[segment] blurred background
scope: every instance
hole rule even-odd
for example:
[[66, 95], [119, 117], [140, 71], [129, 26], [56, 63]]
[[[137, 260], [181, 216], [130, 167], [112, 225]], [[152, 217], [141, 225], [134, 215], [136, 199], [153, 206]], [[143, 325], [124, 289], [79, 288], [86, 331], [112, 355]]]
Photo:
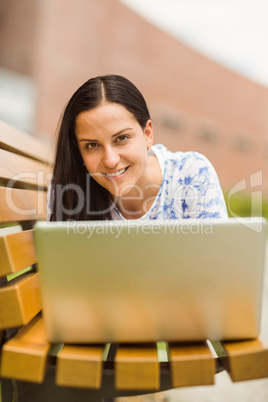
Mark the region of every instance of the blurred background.
[[[268, 215], [268, 49], [267, 0], [29, 0], [0, 0], [0, 119], [49, 143], [54, 144], [58, 122], [65, 104], [80, 85], [93, 76], [113, 73], [125, 76], [139, 88], [147, 101], [153, 120], [156, 143], [161, 142], [171, 150], [196, 151], [203, 153], [212, 163], [216, 169], [225, 195], [230, 216], [241, 215]], [[185, 401], [268, 401], [267, 379], [244, 384], [231, 384], [224, 373], [217, 376], [217, 386], [210, 388], [179, 390], [138, 400]], [[268, 285], [266, 280], [266, 303], [268, 307]], [[264, 331], [268, 340], [267, 323]]]
[[[252, 27], [262, 27], [260, 18], [265, 10], [259, 7], [256, 16], [253, 12], [262, 0], [253, 1], [193, 0], [120, 0], [0, 0], [0, 119], [18, 128], [49, 141], [54, 141], [57, 124], [64, 105], [76, 89], [90, 77], [103, 74], [114, 73], [126, 76], [140, 89], [147, 101], [154, 122], [155, 142], [163, 143], [172, 150], [193, 150], [205, 154], [215, 167], [225, 194], [230, 214], [249, 215], [267, 214], [266, 199], [268, 191], [268, 88], [265, 84], [264, 72], [259, 67], [267, 56], [261, 47], [262, 58], [257, 54], [255, 41], [248, 39], [254, 34], [245, 36], [243, 32], [255, 32]], [[257, 202], [256, 194], [263, 193], [263, 203]]]
[[[251, 37], [258, 27], [259, 44], [264, 44], [266, 39], [260, 17], [266, 15], [263, 8], [258, 7], [263, 0], [252, 1], [196, 0], [76, 0], [0, 0], [0, 119], [18, 128], [49, 141], [54, 141], [57, 124], [63, 107], [76, 89], [89, 78], [101, 74], [114, 73], [126, 76], [140, 89], [147, 101], [154, 122], [155, 142], [161, 142], [172, 150], [193, 150], [205, 154], [215, 167], [225, 194], [230, 215], [268, 214], [265, 200], [268, 194], [268, 86], [268, 79], [265, 75], [265, 49], [259, 45], [260, 53], [256, 51], [256, 42]], [[262, 190], [263, 202], [255, 201]], [[253, 33], [245, 37], [244, 32]], [[252, 13], [257, 7], [258, 13]], [[255, 197], [252, 205], [253, 192]]]

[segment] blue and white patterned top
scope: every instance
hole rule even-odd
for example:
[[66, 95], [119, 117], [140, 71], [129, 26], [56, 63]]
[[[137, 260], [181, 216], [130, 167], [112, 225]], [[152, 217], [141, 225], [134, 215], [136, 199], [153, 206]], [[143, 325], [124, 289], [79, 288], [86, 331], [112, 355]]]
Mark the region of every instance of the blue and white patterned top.
[[[142, 216], [139, 220], [161, 219], [183, 219], [228, 218], [225, 202], [216, 172], [212, 165], [205, 156], [196, 152], [179, 152], [173, 153], [167, 150], [165, 146], [159, 144], [151, 147], [149, 153], [157, 157], [162, 173], [162, 182], [156, 198], [147, 213]], [[125, 219], [115, 206], [111, 213], [113, 220]]]

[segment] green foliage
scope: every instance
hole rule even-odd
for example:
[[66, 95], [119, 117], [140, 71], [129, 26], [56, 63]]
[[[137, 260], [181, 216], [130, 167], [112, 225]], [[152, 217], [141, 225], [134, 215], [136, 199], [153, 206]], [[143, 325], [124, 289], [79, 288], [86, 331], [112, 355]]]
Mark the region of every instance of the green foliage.
[[252, 198], [251, 194], [246, 194], [232, 195], [228, 200], [228, 195], [225, 194], [225, 199], [229, 217], [242, 216], [240, 217], [262, 216], [268, 219], [268, 199], [263, 198], [261, 202], [257, 202], [256, 199]]
[[30, 266], [26, 268], [22, 270], [21, 270], [18, 272], [11, 274], [7, 275], [7, 280], [10, 281], [13, 279], [14, 279], [19, 276], [30, 271], [31, 271], [32, 267]]

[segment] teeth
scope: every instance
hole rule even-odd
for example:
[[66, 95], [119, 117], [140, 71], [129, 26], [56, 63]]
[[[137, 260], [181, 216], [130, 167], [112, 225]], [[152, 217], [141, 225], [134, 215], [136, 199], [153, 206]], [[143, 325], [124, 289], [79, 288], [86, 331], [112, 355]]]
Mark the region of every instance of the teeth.
[[114, 173], [105, 173], [105, 176], [110, 177], [115, 177], [120, 175], [125, 172], [127, 168], [124, 168]]

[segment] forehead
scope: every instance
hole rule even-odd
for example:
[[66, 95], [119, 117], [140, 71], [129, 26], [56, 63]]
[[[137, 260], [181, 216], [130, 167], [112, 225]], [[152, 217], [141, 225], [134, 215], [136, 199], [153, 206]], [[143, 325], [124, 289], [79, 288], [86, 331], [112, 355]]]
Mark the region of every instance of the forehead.
[[104, 130], [112, 133], [116, 130], [123, 129], [126, 124], [133, 126], [138, 124], [135, 118], [126, 108], [121, 105], [113, 103], [105, 103], [91, 110], [85, 111], [81, 113], [77, 116], [76, 121], [75, 127], [76, 137], [86, 132], [94, 131], [94, 133]]

